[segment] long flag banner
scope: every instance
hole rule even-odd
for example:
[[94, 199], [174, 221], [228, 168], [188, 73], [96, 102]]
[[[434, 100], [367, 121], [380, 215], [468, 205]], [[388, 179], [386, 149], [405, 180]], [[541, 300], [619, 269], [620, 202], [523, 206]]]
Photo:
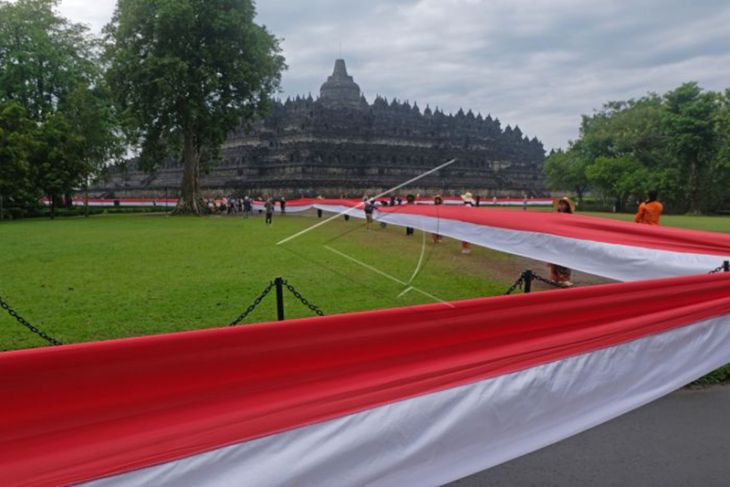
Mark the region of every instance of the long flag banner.
[[[512, 254], [561, 265], [589, 273], [621, 281], [632, 281], [706, 273], [716, 269], [726, 260], [730, 260], [730, 234], [691, 230], [652, 225], [641, 225], [617, 220], [572, 214], [476, 208], [468, 206], [425, 206], [405, 205], [392, 207], [378, 207], [373, 218], [382, 222], [419, 229]], [[314, 205], [317, 209], [365, 218], [362, 204], [354, 206], [349, 200], [325, 200]]]
[[[526, 212], [502, 211], [497, 208], [476, 208], [465, 206], [460, 198], [445, 198], [444, 205], [433, 205], [433, 200], [421, 198], [413, 205], [379, 206], [373, 217], [386, 223], [416, 228], [512, 254], [554, 263], [589, 273], [621, 281], [629, 281], [705, 273], [716, 268], [730, 258], [730, 235], [726, 234], [635, 224], [597, 217], [540, 212]], [[314, 209], [330, 212], [348, 212], [351, 216], [365, 218], [362, 201], [354, 199], [332, 200], [310, 198], [293, 200], [286, 203], [286, 213], [299, 213]], [[126, 199], [122, 200], [90, 200], [90, 206], [174, 206], [178, 200]], [[521, 200], [504, 198], [495, 201], [487, 200], [481, 203], [493, 207], [515, 205], [543, 206], [553, 204], [551, 199]], [[256, 201], [253, 205], [254, 210], [264, 210], [264, 202]], [[280, 202], [276, 201], [276, 212], [281, 211]]]
[[297, 485], [302, 486], [383, 485], [440, 485], [517, 457], [592, 427], [649, 402], [730, 361], [730, 274], [723, 273], [462, 301], [262, 324], [0, 353], [0, 471], [3, 485], [51, 486], [89, 482], [99, 486]]
[[[81, 207], [87, 204], [92, 207], [158, 207], [162, 208], [166, 207], [173, 208], [178, 204], [178, 198], [90, 198], [76, 197], [71, 200], [74, 207]], [[486, 206], [550, 206], [554, 203], [552, 198], [530, 198], [526, 199], [512, 198], [486, 198], [480, 200], [480, 204]], [[317, 200], [312, 198], [289, 200], [287, 204], [295, 211], [303, 211], [311, 208]], [[443, 197], [443, 204], [450, 205], [464, 205], [463, 199], [458, 197]], [[416, 204], [433, 205], [433, 198], [421, 198], [416, 199]], [[255, 209], [263, 209], [264, 201], [257, 200], [254, 205]], [[46, 206], [51, 206], [51, 201], [47, 198], [42, 198], [41, 203]], [[227, 202], [229, 198], [214, 198], [218, 203]], [[353, 204], [361, 200], [352, 199]], [[391, 198], [381, 198], [387, 202]], [[277, 206], [280, 200], [276, 200]]]

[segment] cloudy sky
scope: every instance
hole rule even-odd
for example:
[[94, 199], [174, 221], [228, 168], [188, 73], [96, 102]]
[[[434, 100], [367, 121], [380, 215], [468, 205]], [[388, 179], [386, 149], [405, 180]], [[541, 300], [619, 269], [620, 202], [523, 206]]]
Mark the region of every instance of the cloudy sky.
[[[542, 139], [548, 148], [563, 147], [576, 136], [581, 114], [590, 113], [607, 101], [638, 97], [650, 91], [661, 93], [693, 79], [706, 89], [720, 90], [730, 86], [730, 2], [723, 0], [388, 0], [355, 1], [351, 0], [262, 0], [258, 2], [258, 21], [280, 38], [289, 69], [283, 75], [282, 97], [311, 93], [316, 96], [321, 85], [340, 55], [346, 60], [349, 71], [370, 101], [376, 94], [417, 102], [421, 108], [438, 106], [448, 112], [464, 108], [498, 117], [504, 124], [519, 125], [526, 134]], [[60, 13], [97, 31], [111, 18], [115, 0], [61, 0]]]

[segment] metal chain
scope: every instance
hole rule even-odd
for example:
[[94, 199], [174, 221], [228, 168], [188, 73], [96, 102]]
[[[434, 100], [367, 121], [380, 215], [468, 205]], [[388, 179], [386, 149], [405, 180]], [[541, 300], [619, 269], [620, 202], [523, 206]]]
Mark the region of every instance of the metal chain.
[[295, 297], [312, 311], [319, 316], [325, 316], [325, 313], [317, 306], [311, 303], [305, 298], [291, 285], [285, 280], [281, 281], [287, 288]]
[[512, 294], [515, 290], [519, 288], [521, 289], [524, 281], [524, 274], [522, 274], [518, 279], [504, 294], [504, 295], [508, 295]]
[[713, 270], [709, 272], [709, 274], [713, 274], [723, 272], [727, 271], [726, 270], [726, 266], [728, 263], [726, 260], [723, 264]]
[[[518, 279], [503, 295], [509, 295], [519, 288], [522, 289], [523, 283], [524, 285], [526, 271], [522, 273]], [[533, 279], [539, 281], [556, 288], [565, 288], [560, 284], [555, 282], [538, 275], [533, 272], [529, 271]]]
[[532, 273], [533, 278], [544, 283], [557, 288], [564, 288], [566, 287], [562, 285], [551, 280], [545, 278], [534, 273]]
[[42, 338], [54, 346], [63, 345], [61, 341], [57, 340], [38, 328], [34, 326], [23, 318], [14, 310], [0, 297], [0, 307], [8, 312], [10, 316], [14, 318], [23, 326], [29, 330]]
[[227, 326], [236, 326], [248, 316], [262, 301], [268, 294], [274, 286], [274, 282], [270, 281], [268, 285], [246, 310], [242, 313], [231, 323]]

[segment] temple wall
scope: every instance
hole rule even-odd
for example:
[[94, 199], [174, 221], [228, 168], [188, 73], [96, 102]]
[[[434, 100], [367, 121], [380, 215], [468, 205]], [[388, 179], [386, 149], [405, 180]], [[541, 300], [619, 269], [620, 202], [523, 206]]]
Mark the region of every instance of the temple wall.
[[[270, 115], [250, 125], [242, 125], [230, 134], [221, 151], [222, 160], [202, 177], [201, 186], [209, 195], [248, 194], [275, 194], [289, 197], [306, 196], [358, 196], [377, 193], [411, 179], [455, 157], [459, 162], [419, 182], [401, 193], [457, 195], [466, 191], [487, 196], [542, 196], [546, 194], [542, 171], [545, 153], [541, 142], [524, 137], [519, 128], [502, 128], [499, 120], [460, 111], [453, 116], [426, 108], [423, 112], [415, 105], [377, 98], [370, 105], [363, 96], [358, 100], [359, 88], [346, 73], [344, 62], [338, 61], [335, 71], [322, 88], [324, 99], [301, 98], [274, 103]], [[114, 197], [159, 197], [177, 192], [183, 175], [180, 161], [170, 159], [162, 162], [157, 172], [150, 175], [136, 169], [135, 161], [128, 161], [126, 168], [114, 168], [90, 190], [96, 195]]]

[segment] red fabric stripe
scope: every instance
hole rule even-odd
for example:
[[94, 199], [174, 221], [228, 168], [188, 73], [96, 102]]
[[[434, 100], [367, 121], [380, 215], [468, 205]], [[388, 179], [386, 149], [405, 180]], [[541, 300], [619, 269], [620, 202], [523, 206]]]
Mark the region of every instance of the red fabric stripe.
[[[576, 239], [685, 253], [716, 255], [726, 258], [730, 257], [730, 234], [683, 229], [652, 225], [643, 225], [622, 221], [575, 214], [530, 211], [517, 213], [511, 210], [488, 208], [474, 208], [462, 206], [404, 205], [395, 207], [378, 207], [379, 214], [395, 213], [445, 219], [498, 228], [519, 231], [541, 233]], [[322, 205], [354, 206], [353, 200], [318, 200]]]
[[700, 231], [650, 225], [642, 225], [628, 222], [582, 215], [531, 211], [516, 213], [511, 210], [474, 208], [447, 206], [409, 206], [377, 209], [381, 214], [392, 213], [418, 215], [460, 221], [480, 225], [519, 231], [543, 233], [577, 239], [678, 252], [716, 255], [730, 258], [730, 234]]
[[439, 304], [265, 324], [12, 352], [0, 354], [0, 385], [4, 394], [0, 406], [0, 469], [5, 485], [53, 485], [83, 481], [167, 461], [462, 384], [469, 383], [616, 344], [730, 312], [730, 275], [717, 274], [456, 302], [454, 309]]

